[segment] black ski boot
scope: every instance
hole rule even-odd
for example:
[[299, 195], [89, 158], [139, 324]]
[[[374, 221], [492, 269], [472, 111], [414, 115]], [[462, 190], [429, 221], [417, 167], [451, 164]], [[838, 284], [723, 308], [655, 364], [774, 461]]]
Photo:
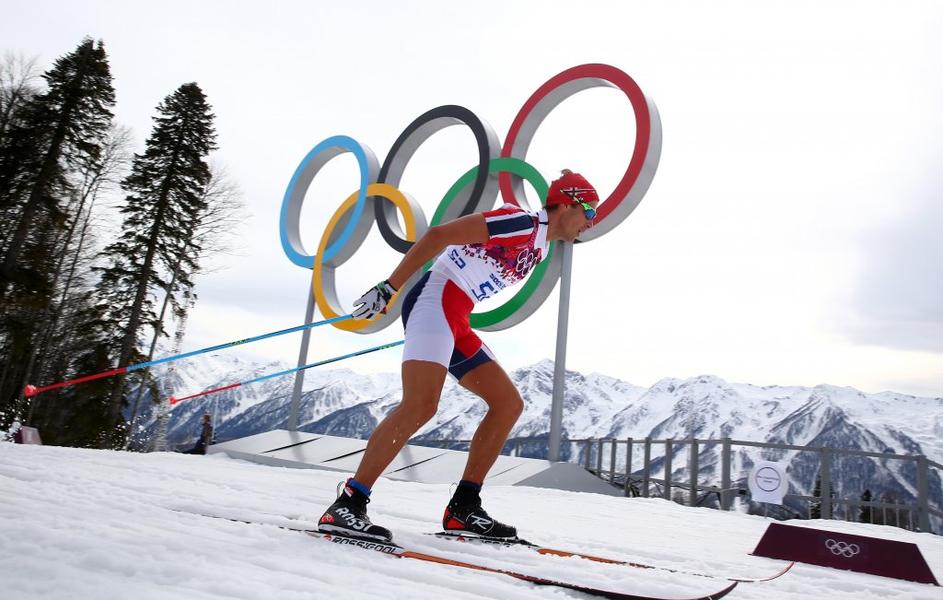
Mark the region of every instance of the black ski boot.
[[499, 522], [490, 517], [482, 507], [480, 499], [478, 501], [466, 504], [459, 504], [454, 501], [450, 502], [445, 511], [443, 518], [443, 526], [445, 533], [450, 535], [505, 540], [517, 540], [516, 528]]
[[370, 500], [366, 495], [348, 485], [344, 484], [343, 490], [339, 495], [337, 499], [325, 512], [319, 520], [318, 530], [323, 533], [327, 533], [362, 539], [372, 540], [384, 542], [392, 542], [392, 533], [386, 528], [372, 524], [367, 514], [366, 506]]

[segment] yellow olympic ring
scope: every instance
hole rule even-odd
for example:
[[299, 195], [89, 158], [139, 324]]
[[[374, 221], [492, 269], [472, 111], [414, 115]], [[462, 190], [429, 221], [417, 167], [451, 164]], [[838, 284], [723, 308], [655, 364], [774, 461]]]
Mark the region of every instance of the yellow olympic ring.
[[[347, 213], [358, 202], [359, 190], [349, 196], [334, 213], [322, 234], [314, 260], [312, 276], [312, 288], [317, 305], [323, 315], [328, 319], [347, 314], [337, 299], [335, 284], [335, 271], [344, 260], [335, 265], [326, 264], [322, 258], [328, 245], [332, 240], [332, 235]], [[400, 211], [406, 228], [405, 235], [408, 242], [416, 242], [428, 228], [425, 216], [417, 203], [407, 194], [388, 184], [373, 183], [367, 187], [366, 196], [386, 199], [394, 204]], [[360, 320], [347, 320], [335, 323], [334, 326], [347, 331], [355, 331], [361, 333], [370, 333], [381, 330], [398, 317], [396, 313], [388, 313], [370, 321]], [[420, 269], [400, 289], [407, 290], [412, 287], [422, 274]], [[390, 304], [395, 303], [396, 294]]]

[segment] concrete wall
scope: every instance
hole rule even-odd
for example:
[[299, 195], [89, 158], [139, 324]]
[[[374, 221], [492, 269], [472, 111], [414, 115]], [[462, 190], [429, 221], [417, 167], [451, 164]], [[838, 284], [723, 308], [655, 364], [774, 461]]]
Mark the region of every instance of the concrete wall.
[[[328, 470], [345, 474], [354, 473], [368, 441], [362, 440], [283, 430], [276, 430], [210, 446], [208, 454], [223, 453], [231, 457], [274, 466]], [[578, 465], [526, 458], [499, 456], [486, 478], [487, 485], [514, 485], [596, 493], [617, 496], [623, 495], [621, 489], [610, 485], [591, 474]], [[383, 476], [395, 480], [425, 483], [455, 483], [459, 480], [467, 458], [467, 452], [407, 445], [396, 457]]]

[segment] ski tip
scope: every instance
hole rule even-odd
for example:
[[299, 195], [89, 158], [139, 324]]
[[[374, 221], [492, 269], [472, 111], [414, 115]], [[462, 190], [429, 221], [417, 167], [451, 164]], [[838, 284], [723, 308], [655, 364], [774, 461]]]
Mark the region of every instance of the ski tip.
[[778, 572], [768, 577], [752, 578], [730, 578], [728, 580], [743, 583], [755, 583], [771, 581], [786, 574], [796, 564], [793, 560], [784, 568]]
[[795, 561], [791, 561], [787, 566], [778, 573], [771, 577], [764, 579], [767, 581], [774, 579], [783, 575], [790, 571], [794, 567], [796, 563]]

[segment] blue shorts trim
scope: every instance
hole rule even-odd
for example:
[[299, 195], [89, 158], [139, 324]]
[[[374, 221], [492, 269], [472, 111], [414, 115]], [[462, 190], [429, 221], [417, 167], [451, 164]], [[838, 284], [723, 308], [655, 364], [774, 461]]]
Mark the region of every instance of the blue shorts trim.
[[456, 350], [453, 351], [452, 360], [448, 369], [451, 374], [458, 380], [460, 380], [473, 369], [489, 362], [493, 361], [493, 358], [486, 352], [484, 345], [469, 359]]

